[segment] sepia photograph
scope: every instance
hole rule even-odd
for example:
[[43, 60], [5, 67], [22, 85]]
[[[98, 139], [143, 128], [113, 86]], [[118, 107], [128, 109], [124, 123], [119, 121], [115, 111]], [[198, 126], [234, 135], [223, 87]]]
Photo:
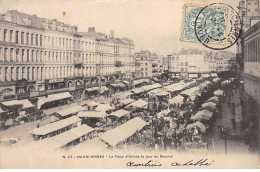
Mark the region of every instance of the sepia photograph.
[[260, 169], [260, 11], [260, 0], [43, 0], [0, 0], [0, 169]]

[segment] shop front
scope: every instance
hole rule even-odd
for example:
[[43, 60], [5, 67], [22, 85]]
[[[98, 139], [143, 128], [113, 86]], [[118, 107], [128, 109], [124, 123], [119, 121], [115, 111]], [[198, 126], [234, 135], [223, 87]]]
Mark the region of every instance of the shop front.
[[8, 100], [13, 99], [17, 98], [16, 97], [15, 91], [15, 87], [14, 85], [10, 86], [6, 86], [8, 85], [4, 86], [1, 86], [0, 89], [0, 101]]
[[57, 79], [49, 79], [45, 80], [45, 90], [52, 90], [64, 88], [66, 87], [65, 83], [63, 78], [59, 78]]

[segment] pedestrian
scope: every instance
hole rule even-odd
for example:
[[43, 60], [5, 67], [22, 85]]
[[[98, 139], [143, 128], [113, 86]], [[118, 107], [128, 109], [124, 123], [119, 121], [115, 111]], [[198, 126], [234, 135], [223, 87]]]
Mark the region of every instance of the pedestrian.
[[39, 122], [37, 125], [37, 128], [41, 127], [40, 126]]

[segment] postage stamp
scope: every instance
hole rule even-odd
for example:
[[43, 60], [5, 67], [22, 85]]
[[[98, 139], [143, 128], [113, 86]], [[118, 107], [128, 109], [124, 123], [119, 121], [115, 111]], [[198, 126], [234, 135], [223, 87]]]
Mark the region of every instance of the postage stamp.
[[181, 40], [184, 41], [199, 42], [195, 34], [195, 21], [198, 14], [203, 8], [203, 6], [197, 6], [190, 4], [185, 4], [183, 9], [184, 11], [183, 16], [182, 29], [181, 36]]
[[220, 50], [225, 49], [231, 46], [236, 42], [239, 37], [241, 29], [242, 23], [238, 14], [233, 8], [228, 5], [224, 4], [218, 4], [214, 3], [206, 6], [196, 6], [188, 4], [184, 4], [184, 13], [181, 38], [182, 41], [199, 42], [206, 47], [211, 49]]

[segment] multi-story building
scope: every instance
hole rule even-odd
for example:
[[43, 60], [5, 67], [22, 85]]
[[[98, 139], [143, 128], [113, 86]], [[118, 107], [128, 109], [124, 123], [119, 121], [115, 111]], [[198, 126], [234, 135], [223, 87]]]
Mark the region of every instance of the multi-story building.
[[[239, 15], [242, 20], [242, 27], [241, 34], [243, 35], [244, 31], [245, 32], [252, 26], [259, 21], [260, 21], [260, 1], [258, 0], [240, 0], [239, 3], [238, 7], [238, 11]], [[237, 40], [236, 47], [236, 58], [238, 65], [239, 63], [239, 67], [242, 71], [239, 72], [243, 72], [243, 55], [242, 53], [243, 49], [242, 45], [244, 44], [243, 42], [243, 38], [241, 37]]]
[[169, 60], [169, 71], [175, 73], [198, 74], [203, 73], [207, 73], [211, 72], [209, 68], [209, 64], [207, 60], [206, 59], [206, 54], [204, 51], [200, 51], [196, 49], [192, 49], [184, 50], [184, 49], [179, 52], [180, 53], [175, 53], [171, 55], [168, 56]]
[[152, 77], [152, 53], [148, 51], [142, 51], [135, 53], [136, 66], [135, 73], [136, 77]]
[[[243, 82], [244, 88], [244, 92], [242, 92], [242, 102], [243, 108], [242, 106], [243, 118], [247, 121], [251, 121], [251, 124], [247, 125], [249, 126], [253, 126], [254, 132], [250, 133], [256, 135], [257, 138], [253, 138], [258, 140], [258, 149], [256, 146], [256, 151], [259, 150], [260, 139], [259, 136], [260, 130], [259, 126], [260, 122], [260, 86], [260, 21], [257, 23], [249, 29], [242, 35], [242, 39], [244, 40], [242, 45], [244, 52], [243, 50], [244, 62], [244, 67], [242, 75]], [[258, 118], [258, 123], [257, 121]]]
[[[32, 15], [21, 13], [15, 10], [12, 10], [0, 15], [0, 94], [1, 100], [39, 96], [58, 92], [69, 91], [77, 97], [81, 94], [85, 86], [91, 83], [93, 77], [115, 74], [115, 40], [106, 37], [105, 35], [97, 34], [99, 36], [94, 38], [89, 34], [83, 34], [78, 32], [76, 26], [71, 26], [58, 21], [54, 19], [53, 20], [42, 18]], [[129, 40], [122, 43], [123, 48], [128, 50], [122, 51], [122, 56], [128, 59], [129, 55], [133, 57], [133, 50], [134, 46], [132, 41]], [[134, 70], [132, 59], [126, 64], [131, 65], [130, 72]], [[87, 33], [93, 33], [93, 28], [92, 29]]]
[[235, 57], [235, 54], [231, 52], [225, 51], [218, 51], [214, 53], [213, 52], [213, 56], [215, 60], [216, 64], [216, 71], [214, 72], [222, 72], [230, 70], [229, 65], [229, 60]]
[[169, 55], [167, 56], [162, 57], [162, 68], [163, 72], [170, 70], [169, 69]]
[[105, 77], [108, 79], [108, 77], [116, 74], [128, 78], [132, 76], [135, 71], [134, 46], [133, 41], [127, 38], [114, 38], [114, 33], [112, 30], [110, 36], [107, 35], [103, 33], [97, 32], [95, 31], [95, 27], [88, 28], [88, 32], [85, 32], [79, 33], [87, 37], [91, 38], [95, 40], [96, 66], [96, 75], [101, 77], [101, 79]]
[[[12, 10], [0, 15], [1, 47], [1, 73], [1, 91], [4, 96], [6, 87], [13, 95], [21, 96], [38, 91], [49, 90], [66, 87], [67, 84], [63, 78], [72, 78], [81, 76], [80, 70], [73, 70], [76, 68], [74, 59], [77, 59], [83, 53], [79, 49], [81, 45], [80, 39], [77, 35], [77, 27], [68, 25], [57, 21], [58, 20], [51, 20], [40, 18], [35, 15], [29, 15]], [[76, 81], [73, 80], [71, 83]]]

